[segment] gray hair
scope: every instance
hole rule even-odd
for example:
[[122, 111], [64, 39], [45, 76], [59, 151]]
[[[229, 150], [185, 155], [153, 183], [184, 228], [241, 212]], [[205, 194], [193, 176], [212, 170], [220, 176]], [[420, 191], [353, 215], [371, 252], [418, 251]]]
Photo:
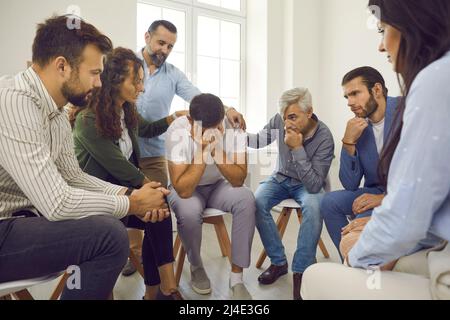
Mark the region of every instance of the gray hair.
[[313, 109], [312, 104], [312, 98], [311, 94], [307, 88], [294, 88], [283, 93], [279, 101], [280, 114], [283, 118], [288, 107], [294, 104], [298, 103], [303, 112], [308, 112]]

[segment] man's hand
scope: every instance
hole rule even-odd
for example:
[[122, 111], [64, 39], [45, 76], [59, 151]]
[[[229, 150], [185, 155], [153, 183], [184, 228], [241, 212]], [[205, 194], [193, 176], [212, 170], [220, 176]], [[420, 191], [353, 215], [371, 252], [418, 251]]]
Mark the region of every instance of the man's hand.
[[292, 150], [296, 150], [302, 147], [303, 146], [304, 138], [302, 133], [300, 132], [292, 121], [288, 120], [286, 120], [285, 125], [285, 137], [284, 141], [287, 146]]
[[178, 118], [189, 115], [189, 111], [185, 110], [181, 111], [179, 111], [175, 112], [175, 116]]
[[381, 205], [383, 200], [385, 196], [384, 194], [379, 195], [367, 194], [363, 194], [363, 195], [357, 198], [354, 202], [352, 208], [354, 214], [357, 215], [361, 214], [367, 211], [375, 208]]
[[353, 118], [348, 122], [343, 140], [347, 143], [354, 144], [356, 144], [361, 137], [364, 131], [368, 126], [368, 124], [366, 120], [361, 118]]
[[133, 192], [129, 198], [130, 200], [130, 205], [129, 214], [137, 216], [145, 221], [149, 221], [153, 222], [162, 221], [170, 216], [170, 213], [165, 198], [171, 193], [166, 189], [161, 187], [161, 183], [151, 182], [146, 184], [140, 189]]
[[243, 116], [243, 115], [238, 112], [233, 108], [229, 108], [226, 114], [227, 118], [234, 128], [236, 129], [238, 128], [243, 130], [246, 131], [246, 122]]

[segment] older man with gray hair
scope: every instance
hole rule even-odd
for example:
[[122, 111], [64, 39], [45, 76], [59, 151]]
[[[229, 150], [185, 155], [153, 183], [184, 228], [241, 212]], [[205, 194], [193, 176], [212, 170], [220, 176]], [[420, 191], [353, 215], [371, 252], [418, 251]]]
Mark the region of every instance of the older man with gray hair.
[[322, 228], [322, 219], [320, 213], [320, 204], [324, 193], [323, 189], [334, 155], [334, 143], [332, 135], [328, 127], [316, 117], [313, 111], [311, 93], [305, 88], [295, 88], [284, 93], [280, 100], [280, 113], [274, 116], [259, 134], [249, 134], [249, 147], [256, 149], [263, 148], [278, 140], [279, 151], [277, 167], [273, 175], [261, 184], [256, 192], [256, 225], [266, 251], [271, 261], [271, 266], [259, 276], [258, 281], [264, 285], [272, 284], [281, 276], [288, 272], [288, 264], [284, 248], [271, 212], [272, 208], [287, 199], [295, 199], [302, 209], [303, 219], [299, 232], [297, 246], [292, 265], [294, 283], [293, 288], [293, 297], [296, 301], [301, 299], [300, 290], [302, 275], [306, 268], [315, 263], [316, 248], [319, 240]]

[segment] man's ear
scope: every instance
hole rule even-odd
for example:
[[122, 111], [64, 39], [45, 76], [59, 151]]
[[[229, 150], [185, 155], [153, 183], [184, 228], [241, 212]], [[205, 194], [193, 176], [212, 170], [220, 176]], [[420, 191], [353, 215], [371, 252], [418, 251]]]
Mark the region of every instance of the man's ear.
[[379, 99], [380, 98], [383, 96], [383, 88], [381, 84], [380, 83], [376, 83], [372, 90], [372, 92], [375, 98]]
[[312, 107], [311, 110], [307, 112], [308, 119], [311, 119], [313, 117], [314, 111]]
[[63, 77], [65, 77], [72, 72], [70, 65], [64, 57], [57, 57], [54, 61], [54, 63], [53, 63], [56, 69], [57, 73]]

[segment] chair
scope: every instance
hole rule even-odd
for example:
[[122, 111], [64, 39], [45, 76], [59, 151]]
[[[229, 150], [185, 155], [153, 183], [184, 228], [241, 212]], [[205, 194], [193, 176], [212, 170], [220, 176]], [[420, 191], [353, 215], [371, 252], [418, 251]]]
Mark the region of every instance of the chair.
[[[35, 300], [27, 289], [29, 288], [52, 281], [56, 279], [62, 275], [62, 272], [51, 275], [39, 278], [23, 280], [4, 283], [0, 284], [0, 297], [11, 295], [17, 300]], [[50, 300], [56, 300], [60, 294], [59, 294], [54, 298], [57, 293], [59, 285], [58, 285], [51, 297]], [[64, 278], [67, 276], [65, 275], [62, 277]]]
[[[276, 224], [281, 238], [282, 239], [285, 233], [292, 211], [296, 210], [300, 225], [302, 221], [302, 212], [301, 207], [296, 201], [292, 199], [288, 199], [280, 203], [279, 206], [283, 208], [279, 216]], [[266, 251], [263, 249], [257, 262], [256, 267], [260, 269], [267, 256]], [[321, 238], [320, 238], [319, 242], [319, 246], [325, 258], [330, 258], [329, 254]]]
[[[210, 224], [214, 225], [217, 237], [222, 254], [223, 257], [228, 257], [230, 264], [232, 264], [231, 255], [231, 244], [223, 217], [227, 213], [220, 210], [207, 208], [203, 214], [203, 223]], [[176, 271], [175, 276], [177, 285], [179, 285], [182, 272], [186, 255], [186, 252], [183, 246], [179, 235], [177, 235], [174, 246], [174, 256], [176, 261]]]

